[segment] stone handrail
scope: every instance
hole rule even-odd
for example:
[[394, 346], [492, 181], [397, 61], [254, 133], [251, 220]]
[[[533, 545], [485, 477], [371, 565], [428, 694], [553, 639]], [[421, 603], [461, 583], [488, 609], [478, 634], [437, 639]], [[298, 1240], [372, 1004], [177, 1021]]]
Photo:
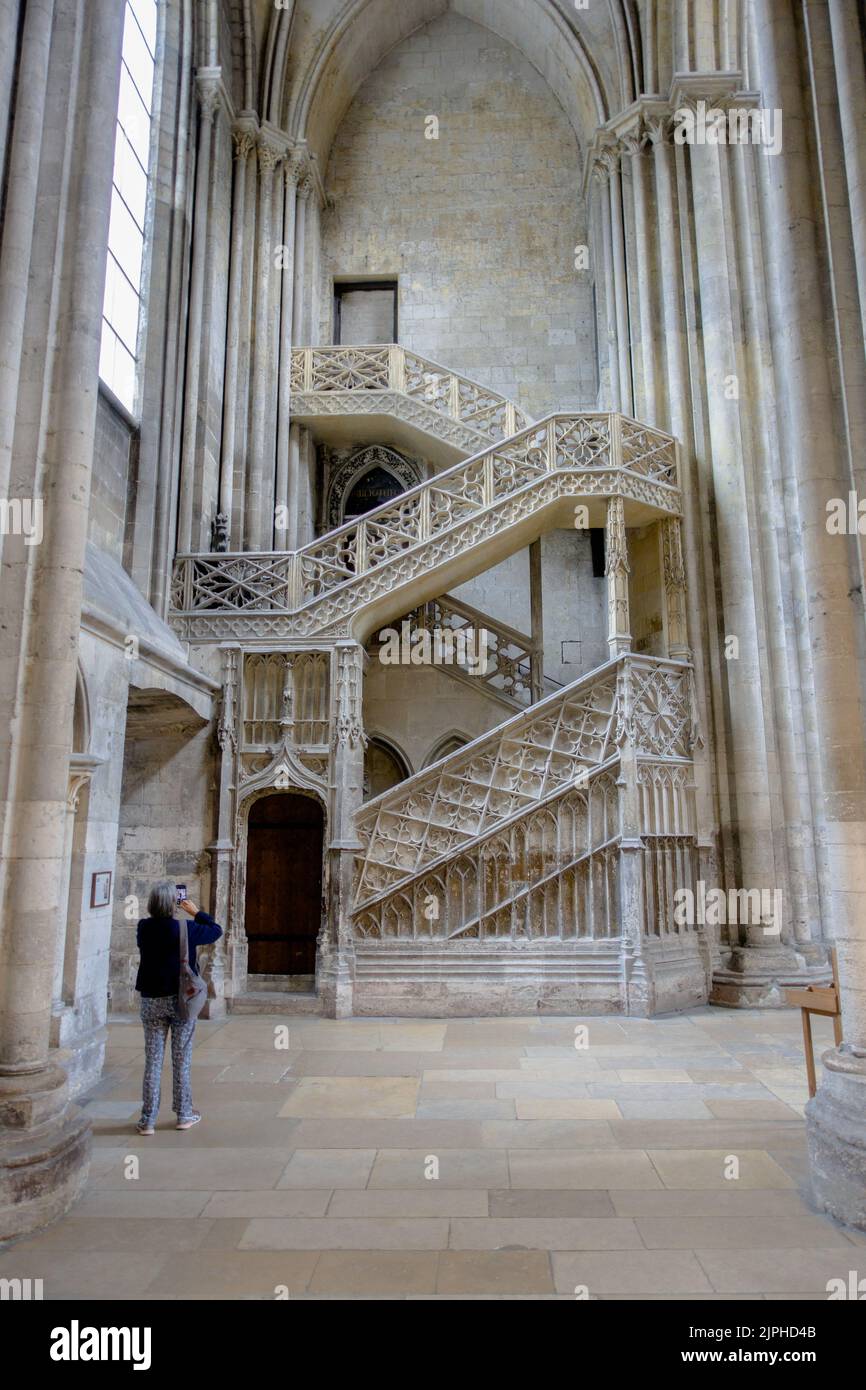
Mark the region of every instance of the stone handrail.
[[293, 414], [304, 413], [295, 403], [298, 397], [314, 397], [324, 393], [365, 392], [395, 392], [420, 401], [437, 413], [490, 439], [506, 438], [531, 422], [522, 409], [502, 395], [400, 345], [382, 345], [344, 345], [294, 348], [291, 355], [291, 388], [293, 399]]
[[696, 731], [690, 666], [665, 659], [624, 655], [608, 662], [364, 805], [355, 816], [356, 831], [365, 849], [358, 857], [355, 910], [466, 848], [473, 841], [515, 817], [522, 816], [565, 787], [583, 786], [592, 775], [617, 756], [622, 743], [628, 740], [639, 755], [656, 759], [689, 760]]
[[[485, 670], [470, 673], [453, 661], [440, 663], [439, 667], [444, 673], [461, 680], [516, 709], [526, 708], [532, 701], [531, 663], [533, 652], [532, 637], [450, 595], [446, 594], [427, 602], [388, 625], [402, 635], [402, 623], [410, 623], [410, 636], [420, 632], [452, 634], [456, 637], [467, 632], [488, 634], [485, 649], [487, 661]], [[367, 649], [375, 654], [380, 647], [377, 632]], [[551, 689], [558, 683], [546, 681]]]
[[[520, 913], [535, 911], [546, 921], [541, 935], [579, 935], [578, 918], [596, 918], [610, 936], [617, 904], [592, 909], [595, 890], [610, 894], [618, 870], [623, 821], [637, 816], [645, 844], [642, 861], [648, 877], [642, 933], [663, 935], [670, 920], [670, 895], [652, 886], [677, 877], [665, 872], [666, 858], [678, 864], [680, 880], [686, 883], [694, 848], [690, 762], [696, 732], [690, 667], [678, 662], [623, 655], [366, 804], [355, 816], [356, 829], [365, 849], [357, 855], [354, 917], [356, 934], [363, 938], [472, 936], [526, 934]], [[545, 898], [564, 877], [574, 898], [570, 906]], [[594, 863], [604, 881], [593, 887]], [[632, 798], [631, 813], [623, 810], [623, 798]]]
[[[292, 552], [187, 554], [176, 557], [172, 596], [172, 619], [189, 640], [211, 640], [251, 633], [249, 615], [285, 615], [278, 635], [307, 637], [335, 629], [382, 595], [389, 595], [419, 577], [427, 584], [433, 572], [485, 543], [501, 542], [505, 531], [566, 501], [615, 495], [636, 501], [660, 515], [680, 513], [676, 443], [672, 436], [616, 413], [555, 414], [441, 472], [379, 507]], [[212, 621], [215, 614], [231, 615], [238, 622]], [[268, 632], [278, 630], [272, 619]]]

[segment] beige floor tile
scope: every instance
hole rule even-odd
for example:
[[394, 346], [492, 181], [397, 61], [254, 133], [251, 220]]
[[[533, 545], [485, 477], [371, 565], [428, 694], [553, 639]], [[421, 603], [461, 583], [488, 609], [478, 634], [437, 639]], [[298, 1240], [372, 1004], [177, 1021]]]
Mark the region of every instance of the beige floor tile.
[[489, 1148], [495, 1148], [594, 1149], [605, 1149], [617, 1147], [610, 1124], [604, 1120], [543, 1120], [483, 1121], [480, 1127], [482, 1143]]
[[[129, 1252], [49, 1250], [45, 1248], [30, 1251], [23, 1242], [0, 1255], [0, 1278], [26, 1278], [43, 1280], [43, 1296], [46, 1301], [63, 1300], [117, 1300], [140, 1299], [163, 1271], [186, 1257], [183, 1253], [144, 1254], [132, 1259]], [[203, 1258], [198, 1254], [193, 1257], [201, 1266]]]
[[211, 1198], [211, 1192], [194, 1191], [141, 1190], [134, 1182], [128, 1182], [123, 1190], [88, 1190], [75, 1206], [68, 1219], [83, 1217], [118, 1217], [145, 1220], [164, 1218], [192, 1218], [202, 1216]]
[[331, 1189], [317, 1190], [285, 1188], [273, 1190], [234, 1192], [215, 1192], [210, 1198], [201, 1214], [205, 1218], [230, 1219], [309, 1217], [323, 1216], [333, 1195]]
[[635, 1085], [645, 1084], [662, 1085], [675, 1084], [689, 1085], [693, 1081], [687, 1070], [681, 1070], [657, 1068], [637, 1069], [625, 1068], [617, 1071], [611, 1079], [618, 1079], [622, 1084]]
[[374, 1219], [328, 1217], [318, 1219], [291, 1219], [269, 1218], [251, 1220], [241, 1242], [242, 1249], [315, 1249], [362, 1250], [385, 1249], [435, 1250], [445, 1249], [448, 1243], [449, 1223], [448, 1219], [429, 1219], [378, 1217]]
[[332, 1077], [305, 1077], [298, 1080], [296, 1088], [279, 1111], [280, 1117], [321, 1118], [394, 1118], [415, 1116], [419, 1085], [418, 1077]]
[[316, 1294], [379, 1294], [399, 1297], [412, 1293], [431, 1293], [435, 1290], [438, 1259], [436, 1252], [375, 1250], [371, 1251], [323, 1251], [319, 1257], [315, 1272], [310, 1284], [310, 1292]]
[[475, 1293], [480, 1294], [524, 1294], [553, 1292], [553, 1282], [548, 1253], [539, 1251], [447, 1251], [440, 1255], [436, 1290], [441, 1294]]
[[[484, 1081], [472, 1080], [466, 1081], [450, 1079], [450, 1073], [425, 1073], [418, 1096], [418, 1103], [422, 1105], [425, 1101], [443, 1099], [490, 1100], [495, 1099], [495, 1085], [492, 1080]], [[440, 1076], [448, 1076], [449, 1080], [439, 1080]]]
[[[112, 1158], [111, 1165], [93, 1180], [93, 1185], [101, 1189], [126, 1189], [130, 1182], [126, 1160], [129, 1154], [140, 1159], [139, 1177], [134, 1180], [141, 1189], [183, 1190], [184, 1185], [198, 1192], [204, 1187], [210, 1190], [237, 1190], [258, 1189], [275, 1185], [286, 1166], [286, 1151], [281, 1149], [199, 1148], [174, 1146], [157, 1149], [153, 1148], [154, 1140], [142, 1140], [136, 1137], [135, 1143], [124, 1149], [110, 1151]], [[170, 1138], [182, 1141], [188, 1136], [172, 1131]], [[313, 1186], [309, 1181], [304, 1186]]]
[[209, 1223], [193, 1218], [167, 1217], [152, 1217], [146, 1220], [116, 1216], [89, 1217], [79, 1216], [74, 1209], [67, 1220], [55, 1223], [44, 1231], [28, 1239], [28, 1248], [33, 1252], [42, 1251], [53, 1263], [54, 1251], [69, 1251], [128, 1252], [134, 1259], [140, 1254], [167, 1255], [196, 1249], [206, 1237]]
[[[766, 1151], [757, 1149], [740, 1149], [733, 1146], [725, 1150], [663, 1150], [649, 1151], [649, 1156], [667, 1188], [724, 1188], [731, 1186], [758, 1188], [785, 1188], [794, 1186], [794, 1182], [770, 1156]], [[725, 1177], [729, 1157], [735, 1157], [740, 1164], [737, 1178]]]
[[778, 1098], [772, 1097], [765, 1099], [730, 1098], [707, 1099], [705, 1103], [710, 1112], [718, 1119], [753, 1119], [757, 1120], [790, 1119], [794, 1117], [794, 1111]]
[[486, 1190], [440, 1188], [437, 1183], [429, 1182], [424, 1188], [335, 1191], [327, 1208], [327, 1217], [353, 1217], [370, 1219], [400, 1217], [423, 1218], [473, 1217], [486, 1218], [488, 1214], [488, 1194]]
[[276, 1184], [279, 1189], [292, 1188], [312, 1189], [317, 1183], [320, 1187], [335, 1188], [363, 1188], [367, 1185], [375, 1156], [375, 1150], [369, 1149], [335, 1150], [329, 1149], [321, 1150], [304, 1148], [295, 1151]]
[[583, 1250], [643, 1249], [635, 1222], [611, 1217], [519, 1217], [515, 1218], [455, 1219], [451, 1220], [450, 1248], [457, 1250], [492, 1250], [519, 1247], [549, 1251]]
[[619, 1187], [634, 1188], [662, 1186], [661, 1180], [647, 1155], [636, 1151], [626, 1152], [612, 1149], [604, 1151], [574, 1152], [535, 1150], [508, 1150], [511, 1186], [515, 1188], [543, 1189], [594, 1188], [609, 1190]]
[[661, 1217], [678, 1218], [701, 1217], [796, 1216], [811, 1214], [800, 1193], [793, 1188], [780, 1189], [748, 1189], [729, 1182], [724, 1190], [709, 1190], [705, 1189], [617, 1190], [610, 1193], [612, 1205], [617, 1215], [631, 1217]]
[[857, 1267], [851, 1256], [858, 1253], [852, 1248], [821, 1248], [811, 1245], [801, 1248], [774, 1248], [731, 1251], [698, 1249], [695, 1253], [716, 1291], [732, 1293], [823, 1293], [827, 1298], [827, 1283], [832, 1279], [842, 1279], [847, 1286], [850, 1270]]
[[574, 1293], [576, 1289], [588, 1289], [589, 1296], [667, 1294], [686, 1297], [699, 1293], [712, 1293], [713, 1287], [694, 1253], [682, 1251], [630, 1251], [602, 1252], [555, 1253], [551, 1256], [556, 1290], [562, 1293]]
[[789, 1216], [762, 1216], [753, 1214], [748, 1216], [704, 1216], [636, 1217], [636, 1225], [647, 1249], [730, 1249], [824, 1247], [851, 1247], [843, 1234], [828, 1219], [815, 1215]]
[[544, 1099], [527, 1098], [515, 1100], [516, 1113], [518, 1120], [551, 1119], [600, 1120], [621, 1118], [621, 1113], [615, 1101], [602, 1099]]
[[571, 1190], [494, 1189], [489, 1192], [489, 1216], [496, 1218], [600, 1217], [609, 1217], [616, 1215], [610, 1193], [599, 1189]]
[[185, 1299], [210, 1300], [276, 1299], [278, 1289], [287, 1288], [290, 1294], [301, 1292], [307, 1288], [318, 1258], [318, 1251], [224, 1251], [212, 1250], [206, 1255], [182, 1255], [171, 1259], [150, 1286], [148, 1292]]
[[[396, 1150], [385, 1149], [378, 1153], [368, 1184], [370, 1188], [400, 1188], [425, 1187], [436, 1182], [444, 1188], [469, 1188], [473, 1189], [508, 1186], [508, 1165], [505, 1153], [483, 1149], [475, 1150], [444, 1149], [439, 1153], [432, 1149]], [[435, 1171], [430, 1159], [438, 1159], [438, 1178], [430, 1178], [425, 1174]]]

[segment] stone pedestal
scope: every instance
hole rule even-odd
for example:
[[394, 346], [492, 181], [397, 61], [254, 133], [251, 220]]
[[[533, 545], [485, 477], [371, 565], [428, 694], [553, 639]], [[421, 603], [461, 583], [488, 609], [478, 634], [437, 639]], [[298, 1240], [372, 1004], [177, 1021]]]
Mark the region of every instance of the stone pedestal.
[[807, 1132], [813, 1197], [817, 1206], [838, 1220], [861, 1229], [866, 1229], [866, 1057], [854, 1055], [846, 1043], [823, 1055], [823, 1073], [819, 1090], [806, 1107]]
[[0, 1242], [26, 1235], [61, 1216], [80, 1195], [89, 1171], [91, 1129], [83, 1111], [69, 1100], [69, 1080], [61, 1068], [51, 1065], [34, 1073], [0, 1076]]
[[761, 1008], [786, 1007], [785, 990], [790, 987], [804, 987], [810, 984], [826, 984], [831, 982], [832, 976], [824, 948], [810, 946], [803, 951], [787, 943], [764, 945], [749, 945], [734, 947], [724, 965], [713, 972], [709, 1003], [734, 1008]]

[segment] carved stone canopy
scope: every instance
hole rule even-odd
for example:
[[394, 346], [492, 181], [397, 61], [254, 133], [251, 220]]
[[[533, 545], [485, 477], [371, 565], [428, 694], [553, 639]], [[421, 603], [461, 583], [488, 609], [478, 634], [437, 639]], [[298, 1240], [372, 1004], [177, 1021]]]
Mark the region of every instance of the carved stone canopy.
[[373, 469], [381, 469], [395, 478], [403, 490], [411, 488], [423, 480], [424, 475], [421, 465], [389, 448], [377, 445], [372, 445], [353, 450], [347, 454], [331, 453], [325, 456], [328, 469], [325, 518], [327, 529], [339, 527], [343, 523], [346, 500], [356, 482]]

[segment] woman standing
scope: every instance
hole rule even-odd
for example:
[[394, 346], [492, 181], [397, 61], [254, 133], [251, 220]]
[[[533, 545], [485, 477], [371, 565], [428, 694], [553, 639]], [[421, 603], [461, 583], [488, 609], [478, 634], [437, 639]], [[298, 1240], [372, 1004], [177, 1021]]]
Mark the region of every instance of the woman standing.
[[[138, 922], [137, 942], [140, 953], [140, 963], [135, 986], [141, 995], [141, 1015], [145, 1036], [145, 1059], [142, 1114], [137, 1126], [138, 1134], [153, 1135], [160, 1102], [161, 1076], [167, 1032], [171, 1028], [172, 1044], [173, 1105], [177, 1130], [187, 1130], [200, 1121], [201, 1115], [192, 1106], [190, 1075], [192, 1044], [196, 1019], [181, 1019], [177, 1004], [180, 972], [180, 923], [174, 915], [177, 900], [172, 883], [162, 882], [155, 886], [148, 899], [148, 917]], [[183, 927], [188, 933], [190, 967], [196, 971], [196, 946], [213, 943], [222, 935], [222, 929], [209, 914], [199, 910], [190, 900], [184, 899], [178, 906], [194, 920]]]

